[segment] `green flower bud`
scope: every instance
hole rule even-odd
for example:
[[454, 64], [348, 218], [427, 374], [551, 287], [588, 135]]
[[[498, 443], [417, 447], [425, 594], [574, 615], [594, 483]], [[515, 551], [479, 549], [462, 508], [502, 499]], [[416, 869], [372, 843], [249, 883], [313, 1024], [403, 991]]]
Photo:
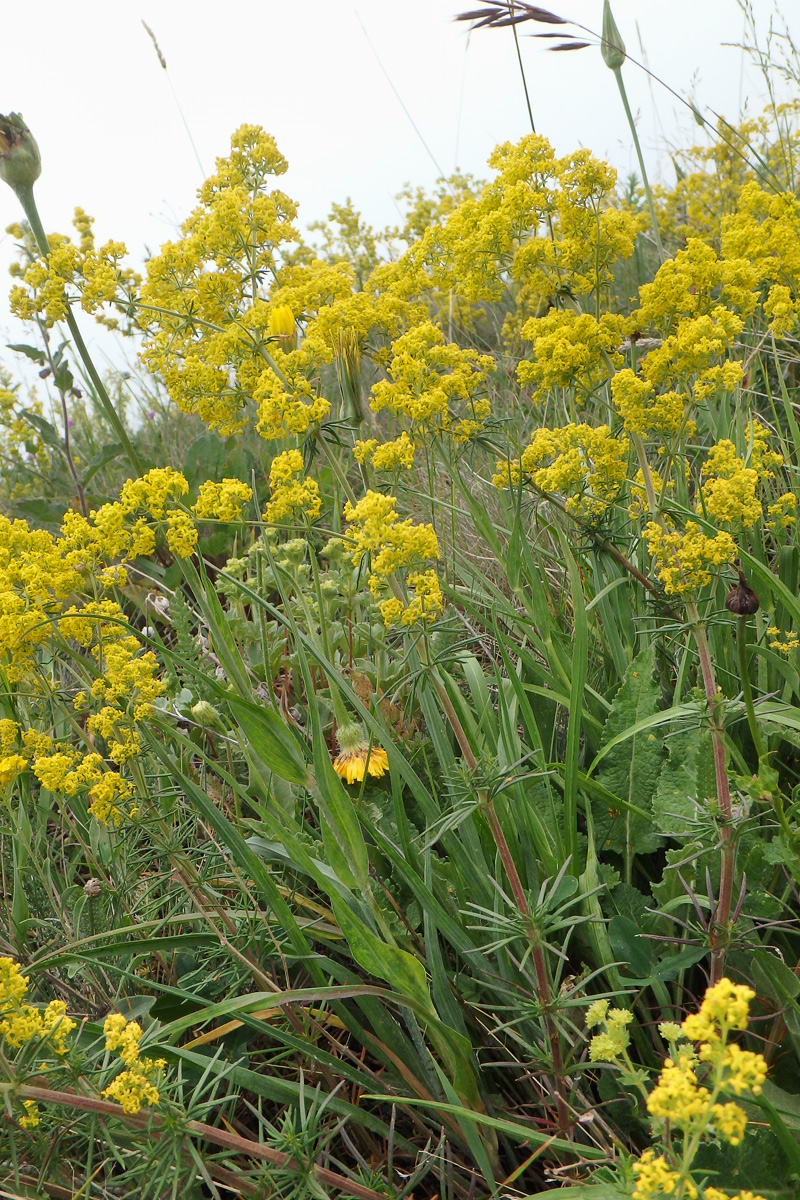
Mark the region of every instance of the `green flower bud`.
[[41, 158], [37, 143], [21, 116], [15, 112], [5, 116], [0, 114], [0, 177], [17, 192], [31, 188], [41, 172]]
[[200, 724], [209, 730], [220, 732], [225, 732], [225, 727], [220, 714], [216, 708], [208, 702], [201, 700], [194, 705], [191, 710], [192, 717]]
[[626, 57], [625, 46], [611, 11], [609, 0], [604, 0], [601, 53], [604, 61], [609, 68], [617, 72], [622, 66]]

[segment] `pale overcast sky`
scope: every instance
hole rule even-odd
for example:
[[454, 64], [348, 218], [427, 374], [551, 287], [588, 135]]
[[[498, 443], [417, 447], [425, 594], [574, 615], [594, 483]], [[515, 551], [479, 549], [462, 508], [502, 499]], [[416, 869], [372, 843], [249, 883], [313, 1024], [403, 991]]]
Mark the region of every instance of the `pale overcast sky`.
[[[201, 172], [169, 85], [174, 87], [206, 173], [227, 149], [231, 132], [243, 122], [260, 123], [274, 135], [291, 168], [279, 185], [300, 203], [300, 223], [326, 216], [330, 202], [350, 197], [377, 227], [393, 222], [397, 214], [393, 197], [406, 182], [430, 186], [439, 173], [393, 93], [378, 58], [442, 170], [485, 174], [485, 160], [495, 143], [520, 138], [529, 128], [511, 31], [475, 31], [451, 20], [457, 11], [480, 6], [480, 0], [263, 0], [192, 1], [39, 0], [38, 4], [5, 6], [0, 111], [21, 111], [39, 141], [44, 166], [36, 194], [46, 229], [67, 230], [75, 204], [95, 215], [97, 236], [124, 239], [135, 261], [174, 235], [176, 225], [192, 207]], [[738, 50], [721, 45], [742, 38], [743, 17], [735, 0], [614, 0], [614, 13], [629, 51], [677, 89], [735, 120], [746, 99], [758, 111], [763, 102], [763, 84]], [[614, 79], [595, 48], [567, 54], [545, 53], [546, 43], [524, 35], [535, 27], [522, 26], [520, 39], [537, 128], [563, 153], [582, 144], [627, 173], [636, 166]], [[682, 127], [684, 141], [703, 136], [673, 98], [627, 63], [625, 75], [649, 160], [670, 166], [663, 149]], [[553, 0], [552, 10], [599, 29], [603, 0]], [[19, 215], [12, 192], [0, 190], [0, 231]], [[167, 78], [141, 22], [142, 18], [154, 29], [170, 71]], [[773, 10], [771, 0], [752, 0], [765, 27]], [[0, 330], [8, 327], [5, 286], [0, 275]], [[10, 256], [10, 239], [0, 240], [0, 270], [4, 276]], [[785, 0], [788, 14], [796, 12], [797, 0]]]

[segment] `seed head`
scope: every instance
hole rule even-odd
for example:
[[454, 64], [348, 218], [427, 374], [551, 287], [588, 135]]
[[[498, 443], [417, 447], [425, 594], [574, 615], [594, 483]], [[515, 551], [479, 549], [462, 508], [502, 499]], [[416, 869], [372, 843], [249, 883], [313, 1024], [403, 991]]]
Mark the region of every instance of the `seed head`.
[[739, 583], [728, 594], [725, 601], [726, 608], [732, 613], [738, 616], [754, 615], [761, 605], [756, 594], [746, 583], [743, 573], [739, 569]]

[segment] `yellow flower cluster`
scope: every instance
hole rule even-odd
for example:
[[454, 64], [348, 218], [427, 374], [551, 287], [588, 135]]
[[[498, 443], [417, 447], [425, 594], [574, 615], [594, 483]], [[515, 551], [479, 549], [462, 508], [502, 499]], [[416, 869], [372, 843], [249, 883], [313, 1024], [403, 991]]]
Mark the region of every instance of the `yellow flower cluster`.
[[[632, 1195], [634, 1200], [651, 1200], [676, 1194], [681, 1178], [680, 1172], [670, 1168], [663, 1155], [656, 1155], [653, 1150], [647, 1150], [633, 1166], [636, 1177], [636, 1183]], [[688, 1200], [697, 1200], [698, 1192], [693, 1182], [689, 1180], [684, 1182], [684, 1193]]]
[[266, 367], [260, 349], [268, 333], [272, 309], [260, 293], [260, 280], [273, 277], [279, 265], [279, 248], [297, 237], [292, 224], [297, 206], [283, 192], [268, 189], [268, 181], [288, 168], [273, 139], [258, 126], [244, 125], [233, 135], [230, 156], [217, 160], [216, 171], [200, 188], [198, 206], [183, 224], [181, 239], [164, 245], [148, 262], [147, 279], [141, 291], [140, 320], [149, 332], [142, 354], [146, 366], [163, 377], [173, 399], [184, 411], [197, 413], [203, 420], [226, 435], [241, 429], [246, 421], [245, 407]]
[[[135, 273], [120, 264], [128, 251], [122, 242], [110, 241], [98, 249], [95, 245], [91, 219], [81, 208], [76, 208], [73, 223], [80, 236], [80, 244], [76, 245], [68, 236], [53, 234], [49, 236], [50, 255], [41, 257], [29, 231], [18, 225], [12, 225], [7, 232], [19, 238], [27, 262], [12, 265], [11, 274], [21, 281], [11, 289], [9, 298], [11, 310], [22, 320], [42, 319], [48, 327], [66, 317], [73, 297], [79, 295], [82, 308], [89, 313], [97, 313], [98, 308], [135, 289], [141, 281]], [[115, 328], [116, 320], [103, 317], [101, 322]]]
[[694, 435], [695, 426], [693, 421], [686, 419], [685, 410], [687, 395], [681, 392], [669, 391], [658, 394], [651, 380], [641, 378], [627, 367], [615, 373], [611, 381], [611, 394], [615, 408], [623, 419], [625, 430], [631, 433], [668, 439], [681, 432], [688, 438]]
[[[69, 1050], [67, 1039], [78, 1024], [66, 1014], [66, 1005], [61, 1001], [52, 1001], [42, 1010], [25, 1003], [29, 980], [12, 959], [0, 956], [0, 1039], [7, 1049], [15, 1050], [35, 1042], [37, 1058], [42, 1059], [49, 1051], [62, 1060]], [[126, 1113], [135, 1114], [143, 1105], [159, 1104], [160, 1096], [156, 1083], [166, 1064], [164, 1059], [141, 1058], [139, 1046], [142, 1030], [136, 1022], [129, 1022], [120, 1014], [109, 1014], [104, 1023], [105, 1051], [117, 1052], [125, 1069], [103, 1091], [103, 1095], [120, 1103]], [[33, 1101], [22, 1101], [24, 1112], [18, 1123], [24, 1128], [35, 1128], [41, 1120], [38, 1106]]]
[[173, 497], [180, 497], [188, 492], [188, 483], [181, 473], [171, 468], [154, 468], [139, 479], [125, 481], [120, 491], [120, 503], [124, 514], [131, 514], [141, 509], [145, 509], [155, 518], [164, 518], [166, 506]]
[[517, 376], [522, 386], [546, 389], [554, 387], [567, 388], [573, 387], [580, 392], [589, 392], [606, 379], [623, 360], [616, 349], [623, 338], [624, 319], [619, 315], [604, 313], [599, 319], [588, 313], [577, 313], [571, 309], [560, 311], [554, 309], [545, 316], [530, 318], [521, 328], [521, 338], [533, 343], [533, 359], [518, 363]]
[[800, 639], [796, 634], [787, 635], [783, 635], [777, 626], [771, 626], [766, 629], [769, 647], [779, 653], [790, 654], [800, 646]]
[[376, 471], [393, 471], [401, 469], [409, 469], [413, 466], [415, 450], [414, 442], [404, 430], [397, 439], [380, 443], [375, 439], [356, 441], [353, 451], [355, 459], [359, 464], [372, 466]]
[[159, 1076], [166, 1066], [165, 1059], [140, 1058], [139, 1042], [142, 1035], [141, 1027], [135, 1022], [129, 1022], [120, 1014], [111, 1014], [105, 1019], [104, 1028], [107, 1051], [117, 1052], [125, 1068], [103, 1091], [103, 1095], [120, 1103], [126, 1113], [133, 1114], [139, 1112], [143, 1104], [150, 1106], [159, 1104], [160, 1095], [156, 1084]]
[[602, 1025], [602, 1031], [591, 1038], [589, 1053], [590, 1061], [613, 1061], [625, 1052], [630, 1043], [630, 1037], [627, 1028], [633, 1018], [633, 1013], [626, 1009], [610, 1008], [608, 1000], [600, 1000], [592, 1003], [586, 1011], [586, 1027], [590, 1029]]
[[710, 449], [703, 471], [706, 481], [702, 487], [702, 499], [697, 511], [704, 511], [713, 521], [749, 528], [761, 518], [763, 510], [757, 491], [759, 480], [758, 472], [752, 467], [745, 467], [744, 461], [737, 456], [733, 442], [723, 438]]
[[197, 499], [192, 509], [196, 517], [203, 520], [214, 519], [224, 522], [238, 522], [242, 520], [242, 506], [252, 499], [252, 491], [250, 487], [237, 479], [225, 478], [221, 482], [207, 481], [200, 485]]
[[754, 180], [750, 180], [740, 191], [734, 211], [722, 221], [721, 252], [727, 257], [737, 256], [748, 259], [759, 283], [768, 291], [763, 311], [771, 319], [769, 328], [778, 338], [793, 332], [800, 315], [800, 203], [793, 191], [778, 192], [765, 190]]
[[[77, 1023], [66, 1015], [66, 1006], [63, 1001], [51, 1001], [43, 1011], [23, 1003], [29, 983], [29, 977], [22, 974], [17, 964], [11, 958], [1, 957], [0, 962], [0, 1037], [10, 1048], [15, 1049], [32, 1041], [40, 1042], [60, 1056], [67, 1053], [66, 1039]], [[44, 1052], [40, 1046], [39, 1053]]]
[[293, 449], [282, 453], [273, 459], [270, 471], [270, 483], [271, 499], [265, 510], [264, 519], [272, 523], [288, 520], [296, 521], [305, 519], [312, 520], [319, 516], [322, 503], [318, 485], [313, 479], [301, 478], [304, 468], [303, 457], [299, 450]]
[[492, 357], [446, 342], [441, 330], [430, 320], [415, 326], [392, 344], [392, 357], [388, 369], [389, 379], [380, 381], [372, 387], [371, 408], [377, 412], [386, 409], [408, 421], [415, 436], [431, 437], [447, 434], [457, 442], [466, 442], [482, 429], [491, 412], [491, 404], [485, 393], [488, 376], [495, 366]]
[[655, 329], [662, 335], [662, 344], [648, 352], [641, 365], [642, 376], [655, 385], [672, 384], [681, 392], [689, 385], [696, 401], [701, 401], [718, 389], [733, 391], [742, 379], [742, 364], [730, 356], [747, 319], [755, 309], [758, 297], [756, 274], [745, 257], [720, 258], [712, 248], [696, 238], [689, 238], [686, 247], [661, 266], [652, 282], [639, 288], [640, 306], [629, 319], [630, 330]]
[[[351, 523], [348, 532], [351, 542], [350, 548], [354, 564], [359, 565], [368, 557], [370, 569], [369, 585], [373, 595], [377, 596], [393, 574], [403, 567], [416, 567], [426, 560], [439, 558], [439, 549], [436, 534], [431, 524], [415, 525], [411, 519], [400, 520], [396, 507], [397, 498], [370, 491], [355, 505], [345, 504], [345, 518]], [[387, 624], [402, 620], [409, 624], [432, 619], [442, 610], [441, 593], [434, 572], [413, 572], [408, 578], [413, 592], [411, 604], [407, 606], [397, 598], [395, 602], [388, 601], [383, 614]]]
[[297, 349], [288, 351], [274, 350], [273, 357], [281, 375], [271, 368], [262, 369], [251, 392], [258, 407], [259, 419], [258, 428], [263, 437], [272, 440], [305, 433], [311, 425], [321, 422], [330, 412], [330, 402], [320, 394], [318, 375], [319, 359], [312, 348], [305, 344]]
[[[658, 1080], [647, 1100], [648, 1111], [662, 1130], [669, 1131], [670, 1141], [677, 1132], [683, 1135], [683, 1159], [676, 1156], [674, 1144], [671, 1160], [648, 1149], [634, 1166], [637, 1180], [633, 1193], [634, 1200], [652, 1200], [678, 1192], [688, 1197], [698, 1197], [698, 1189], [692, 1178], [692, 1158], [701, 1138], [713, 1135], [735, 1146], [743, 1140], [747, 1119], [744, 1110], [733, 1101], [720, 1102], [720, 1097], [727, 1094], [759, 1093], [767, 1072], [767, 1064], [762, 1055], [744, 1050], [729, 1041], [729, 1034], [746, 1029], [750, 1003], [756, 994], [750, 989], [725, 978], [707, 990], [698, 1013], [687, 1016], [680, 1027], [670, 1022], [659, 1027], [671, 1048], [671, 1056], [666, 1059]], [[724, 1196], [718, 1189], [705, 1187], [704, 1199]], [[698, 1082], [697, 1072], [701, 1064], [707, 1068], [704, 1085]], [[697, 1053], [691, 1044], [700, 1042]], [[752, 1193], [739, 1193], [743, 1200]]]
[[643, 531], [659, 577], [663, 583], [667, 594], [692, 594], [711, 582], [712, 571], [729, 565], [736, 556], [736, 546], [730, 534], [722, 530], [713, 537], [707, 536], [696, 522], [688, 520], [683, 532], [667, 530], [656, 522], [649, 522]]
[[[97, 566], [101, 561], [116, 558], [127, 560], [152, 554], [156, 546], [156, 530], [151, 521], [163, 522], [167, 545], [171, 552], [181, 557], [188, 557], [193, 553], [197, 540], [197, 530], [191, 514], [176, 506], [180, 498], [188, 493], [188, 483], [181, 473], [171, 468], [156, 468], [137, 479], [129, 479], [122, 486], [119, 500], [91, 511], [88, 520], [72, 509], [66, 513], [62, 524], [60, 545], [70, 550], [87, 570], [93, 565], [95, 573], [107, 587], [124, 580], [118, 571], [99, 572]], [[211, 485], [215, 495], [225, 498], [226, 511], [233, 511], [243, 485], [234, 480]], [[147, 516], [136, 516], [143, 511]]]
[[407, 627], [434, 622], [443, 612], [443, 598], [438, 577], [434, 571], [426, 572], [411, 572], [407, 581], [411, 594], [411, 601], [406, 605], [397, 597], [390, 597], [381, 604], [381, 614], [386, 627], [398, 623]]
[[467, 196], [441, 224], [431, 225], [409, 251], [403, 264], [411, 277], [415, 268], [440, 292], [452, 292], [469, 301], [497, 301], [505, 294], [510, 280], [519, 286], [518, 303], [535, 305], [566, 281], [575, 295], [599, 292], [611, 281], [614, 262], [630, 255], [643, 218], [612, 206], [616, 179], [615, 171], [583, 150], [557, 159], [547, 139], [531, 134], [514, 143], [498, 145], [488, 162], [498, 175], [476, 196]]
[[628, 448], [626, 443], [613, 435], [605, 424], [595, 428], [586, 424], [570, 424], [556, 429], [541, 428], [536, 430], [519, 460], [497, 463], [493, 484], [500, 489], [530, 481], [540, 492], [550, 495], [564, 495], [567, 512], [586, 520], [598, 521], [615, 501], [626, 478]]
[[[138, 807], [121, 808], [122, 804], [131, 801], [135, 794], [133, 786], [115, 771], [106, 769], [103, 757], [95, 751], [84, 754], [68, 742], [54, 742], [50, 736], [35, 729], [25, 729], [10, 718], [0, 721], [0, 786], [9, 787], [20, 773], [30, 767], [41, 786], [54, 793], [70, 797], [87, 791], [90, 801], [89, 811], [103, 824], [116, 825], [126, 817], [138, 815]], [[155, 663], [152, 658], [142, 667], [137, 667], [136, 680], [126, 667], [120, 670], [108, 668], [96, 681], [97, 694], [116, 701], [120, 707], [104, 704], [99, 713], [90, 715], [86, 727], [106, 738], [111, 759], [121, 762], [139, 751], [138, 737], [131, 725], [132, 717], [123, 707], [125, 680], [134, 690], [130, 696], [137, 719], [145, 719], [152, 699], [164, 689], [154, 673]], [[92, 623], [87, 620], [78, 620], [79, 610], [72, 608], [72, 616], [65, 618], [85, 640]], [[87, 698], [84, 692], [75, 697], [76, 708], [86, 706]], [[119, 626], [109, 626], [117, 632]]]

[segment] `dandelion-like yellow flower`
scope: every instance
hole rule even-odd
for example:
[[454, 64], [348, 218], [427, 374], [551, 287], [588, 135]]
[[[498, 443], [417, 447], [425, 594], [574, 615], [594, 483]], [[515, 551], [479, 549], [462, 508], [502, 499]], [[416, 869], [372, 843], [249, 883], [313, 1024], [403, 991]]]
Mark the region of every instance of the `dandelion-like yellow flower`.
[[384, 749], [375, 745], [370, 747], [363, 728], [358, 722], [340, 726], [337, 735], [339, 752], [333, 761], [333, 767], [337, 774], [349, 784], [361, 782], [366, 775], [376, 778], [380, 778], [389, 771], [388, 755]]
[[295, 318], [290, 305], [285, 304], [276, 306], [270, 313], [268, 324], [268, 332], [273, 337], [286, 340], [295, 337], [296, 327]]

